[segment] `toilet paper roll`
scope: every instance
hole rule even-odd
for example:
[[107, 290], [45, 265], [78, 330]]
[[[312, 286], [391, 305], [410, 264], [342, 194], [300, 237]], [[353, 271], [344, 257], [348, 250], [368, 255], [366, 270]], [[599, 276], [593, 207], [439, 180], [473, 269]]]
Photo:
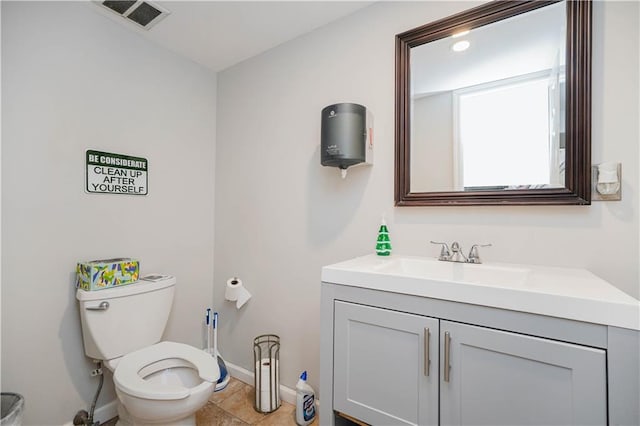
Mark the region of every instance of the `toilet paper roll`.
[[243, 284], [241, 280], [236, 277], [231, 277], [227, 282], [225, 293], [225, 299], [229, 301], [236, 301], [236, 308], [239, 309], [251, 298], [251, 294], [247, 291]]
[[272, 411], [278, 407], [280, 403], [279, 392], [279, 382], [278, 377], [279, 361], [272, 358], [264, 358], [255, 364], [254, 374], [259, 375], [259, 377], [256, 377], [256, 382], [259, 387], [256, 391], [256, 407], [263, 412], [268, 412]]

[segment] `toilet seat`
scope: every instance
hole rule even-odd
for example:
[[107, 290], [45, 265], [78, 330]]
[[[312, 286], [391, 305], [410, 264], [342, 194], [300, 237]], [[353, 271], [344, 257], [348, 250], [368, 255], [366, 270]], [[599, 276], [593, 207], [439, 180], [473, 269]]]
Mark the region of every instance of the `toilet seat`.
[[[185, 344], [173, 342], [161, 342], [126, 355], [119, 362], [114, 373], [114, 382], [120, 390], [130, 395], [147, 399], [161, 400], [182, 399], [188, 397], [191, 393], [191, 389], [184, 386], [150, 383], [142, 377], [140, 373], [152, 364], [158, 364], [157, 369], [146, 371], [145, 376], [160, 370], [173, 367], [189, 367], [195, 369], [202, 380], [212, 383], [216, 382], [220, 375], [218, 364], [216, 359], [204, 351]], [[170, 360], [179, 361], [168, 364], [160, 362]]]

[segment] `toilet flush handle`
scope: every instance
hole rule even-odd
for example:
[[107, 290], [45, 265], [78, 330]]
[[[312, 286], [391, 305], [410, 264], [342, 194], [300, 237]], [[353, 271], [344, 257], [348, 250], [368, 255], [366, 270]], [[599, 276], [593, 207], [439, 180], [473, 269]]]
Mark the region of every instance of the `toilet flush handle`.
[[109, 302], [105, 301], [103, 301], [97, 306], [88, 306], [84, 309], [89, 310], [107, 310], [109, 307]]

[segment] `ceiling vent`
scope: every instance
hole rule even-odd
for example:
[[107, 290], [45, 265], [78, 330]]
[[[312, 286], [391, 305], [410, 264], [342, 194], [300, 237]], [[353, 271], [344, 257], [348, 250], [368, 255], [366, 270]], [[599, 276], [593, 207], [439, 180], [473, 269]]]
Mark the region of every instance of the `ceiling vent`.
[[148, 30], [169, 14], [169, 11], [149, 1], [132, 1], [116, 0], [114, 1], [104, 1], [100, 2], [100, 5], [123, 17], [127, 20], [136, 24], [140, 27]]

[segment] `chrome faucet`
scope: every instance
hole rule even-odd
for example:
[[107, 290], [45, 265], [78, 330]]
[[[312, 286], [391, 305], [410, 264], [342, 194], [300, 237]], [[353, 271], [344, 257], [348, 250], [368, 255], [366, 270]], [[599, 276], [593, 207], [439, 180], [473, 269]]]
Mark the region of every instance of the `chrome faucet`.
[[449, 261], [451, 258], [451, 253], [448, 244], [443, 242], [430, 241], [431, 244], [440, 244], [441, 246], [441, 251], [438, 260], [443, 261]]
[[467, 262], [470, 263], [481, 264], [482, 262], [479, 255], [478, 248], [479, 247], [489, 247], [493, 245], [491, 244], [473, 244], [471, 248], [469, 253]]
[[443, 242], [429, 241], [433, 244], [441, 244], [441, 251], [438, 260], [443, 261], [478, 264], [482, 263], [478, 251], [478, 247], [488, 247], [492, 244], [474, 244], [471, 248], [468, 256], [465, 256], [459, 243], [455, 241], [451, 244], [451, 248], [445, 243]]
[[454, 241], [451, 245], [451, 258], [448, 260], [454, 262], [467, 263], [468, 259], [464, 254], [458, 242]]

